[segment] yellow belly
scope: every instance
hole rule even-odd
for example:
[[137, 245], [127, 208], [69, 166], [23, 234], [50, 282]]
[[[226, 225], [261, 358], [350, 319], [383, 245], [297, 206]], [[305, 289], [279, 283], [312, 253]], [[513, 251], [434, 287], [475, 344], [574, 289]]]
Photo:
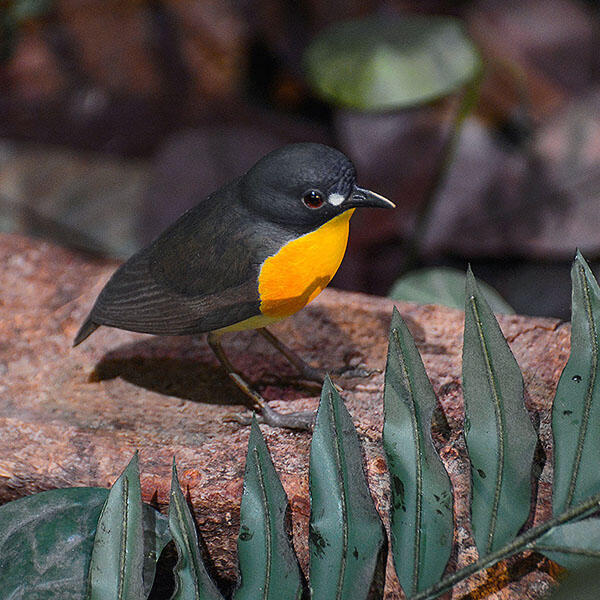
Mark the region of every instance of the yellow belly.
[[275, 318], [277, 317], [270, 317], [263, 315], [257, 315], [231, 325], [215, 330], [215, 332], [220, 334], [224, 333], [240, 331], [263, 328], [276, 322], [282, 319], [283, 317]]
[[260, 314], [216, 331], [219, 333], [231, 332], [265, 327], [297, 312], [315, 298], [327, 285], [339, 268], [346, 249], [349, 229], [349, 221], [355, 209], [350, 209], [326, 223], [316, 230], [288, 243], [275, 254], [264, 261], [259, 276]]
[[259, 276], [260, 311], [265, 317], [276, 320], [292, 315], [313, 300], [328, 284], [338, 270], [346, 250], [349, 228], [349, 221], [355, 209], [351, 209], [332, 219], [313, 232], [304, 235], [286, 244], [275, 254], [264, 261]]

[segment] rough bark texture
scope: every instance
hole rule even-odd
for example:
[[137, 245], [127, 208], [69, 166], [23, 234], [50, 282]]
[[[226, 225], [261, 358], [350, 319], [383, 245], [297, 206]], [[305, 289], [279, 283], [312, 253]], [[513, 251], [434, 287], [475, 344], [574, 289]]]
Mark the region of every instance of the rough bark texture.
[[[226, 578], [235, 579], [236, 541], [248, 429], [225, 420], [244, 411], [237, 392], [222, 373], [204, 340], [187, 337], [154, 337], [102, 328], [77, 349], [71, 349], [72, 338], [115, 264], [93, 260], [46, 243], [15, 236], [0, 236], [0, 502], [60, 486], [109, 486], [139, 448], [144, 499], [165, 508], [169, 489], [171, 459], [176, 456], [182, 486], [191, 499], [200, 529], [218, 569]], [[397, 304], [415, 337], [446, 418], [434, 423], [434, 435], [454, 484], [457, 527], [456, 561], [460, 567], [476, 557], [468, 522], [469, 475], [462, 435], [463, 407], [460, 383], [463, 313], [442, 307]], [[384, 369], [392, 300], [328, 290], [306, 309], [272, 329], [310, 362], [331, 369], [344, 364], [362, 362], [370, 368]], [[549, 517], [551, 440], [549, 414], [555, 387], [569, 352], [569, 325], [546, 319], [506, 316], [499, 321], [523, 372], [527, 391], [527, 406], [539, 426], [547, 461], [540, 480], [536, 521]], [[319, 391], [306, 392], [276, 379], [295, 372], [256, 332], [228, 336], [224, 343], [233, 361], [281, 411], [316, 409]], [[376, 505], [386, 520], [389, 496], [386, 469], [381, 447], [383, 374], [364, 379], [337, 378], [364, 446], [368, 478]], [[304, 570], [307, 566], [309, 434], [262, 428], [292, 506], [295, 543]], [[453, 598], [536, 598], [549, 587], [552, 564], [531, 553], [490, 570], [456, 588]], [[389, 568], [386, 600], [402, 597]]]

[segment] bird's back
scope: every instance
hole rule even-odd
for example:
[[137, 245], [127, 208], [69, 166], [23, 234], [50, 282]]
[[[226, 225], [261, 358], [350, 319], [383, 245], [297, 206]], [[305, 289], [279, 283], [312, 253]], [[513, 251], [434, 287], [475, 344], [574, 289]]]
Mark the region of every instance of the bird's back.
[[283, 230], [263, 223], [254, 216], [250, 218], [239, 199], [239, 187], [235, 181], [210, 196], [182, 216], [153, 242], [118, 268], [99, 295], [93, 308], [75, 340], [78, 344], [100, 324], [139, 332], [163, 335], [193, 334], [222, 328], [260, 314], [260, 299], [258, 289], [258, 275], [262, 262], [277, 251], [287, 240], [288, 234]]

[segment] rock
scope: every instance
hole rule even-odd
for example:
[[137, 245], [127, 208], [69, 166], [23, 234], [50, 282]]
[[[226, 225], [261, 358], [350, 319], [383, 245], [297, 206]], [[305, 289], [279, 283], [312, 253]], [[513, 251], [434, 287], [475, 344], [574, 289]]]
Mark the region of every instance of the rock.
[[138, 249], [137, 235], [138, 217], [149, 178], [149, 165], [142, 160], [118, 160], [113, 157], [81, 152], [40, 145], [6, 142], [0, 146], [0, 229], [53, 238], [60, 243], [111, 256], [126, 257]]
[[600, 206], [597, 201], [600, 166], [600, 146], [597, 141], [600, 128], [600, 91], [579, 102], [574, 102], [535, 134], [529, 151], [508, 146], [496, 140], [482, 123], [472, 118], [465, 123], [450, 172], [432, 211], [423, 244], [425, 253], [431, 256], [442, 253], [473, 257], [527, 257], [539, 260], [569, 260], [578, 246], [591, 259], [600, 255], [600, 244], [597, 233], [600, 222]]
[[244, 173], [265, 154], [286, 143], [287, 139], [260, 126], [251, 126], [240, 123], [222, 123], [178, 132], [167, 139], [156, 156], [149, 186], [144, 196], [143, 208], [138, 226], [141, 242], [148, 243], [186, 211], [228, 182]]
[[54, 143], [130, 156], [147, 156], [167, 133], [209, 114], [211, 105], [228, 105], [241, 94], [247, 75], [247, 27], [241, 6], [211, 0], [199, 3], [189, 0], [143, 3], [60, 0], [56, 2], [33, 3], [41, 13], [25, 22], [19, 22], [10, 47], [7, 41], [1, 48], [7, 53], [0, 65], [0, 135]]
[[199, 3], [192, 0], [167, 0], [164, 7], [170, 11], [178, 30], [181, 57], [191, 78], [191, 94], [194, 101], [205, 101], [209, 99], [226, 102], [240, 92], [243, 82], [248, 40], [247, 41], [248, 27], [243, 18], [243, 13], [237, 5], [212, 0]]
[[[408, 235], [414, 219], [414, 213], [423, 201], [429, 182], [433, 176], [439, 159], [442, 142], [448, 123], [449, 105], [420, 107], [410, 110], [381, 113], [336, 110], [334, 124], [341, 149], [351, 157], [361, 177], [361, 185], [373, 189], [377, 189], [396, 203], [399, 209], [382, 224], [386, 235], [392, 237], [401, 234]], [[376, 237], [376, 233], [371, 230], [371, 237]]]
[[531, 78], [546, 79], [545, 90], [541, 89], [541, 80], [529, 101], [537, 105], [533, 110], [543, 112], [544, 107], [537, 104], [553, 103], [557, 98], [549, 91], [548, 86], [577, 93], [584, 92], [593, 80], [594, 65], [597, 58], [597, 41], [595, 35], [595, 15], [592, 10], [581, 3], [570, 0], [547, 0], [542, 3], [535, 0], [510, 0], [500, 3], [493, 0], [485, 0], [469, 7], [465, 13], [470, 31], [482, 49], [498, 63], [512, 64], [523, 72], [529, 85]]
[[[449, 102], [432, 106], [419, 107], [409, 111], [394, 111], [383, 113], [363, 112], [337, 109], [334, 115], [335, 130], [340, 149], [351, 158], [356, 167], [360, 185], [384, 195], [396, 204], [397, 209], [386, 214], [376, 211], [359, 211], [354, 215], [346, 258], [336, 276], [335, 284], [343, 289], [368, 291], [385, 295], [397, 279], [404, 263], [406, 254], [405, 240], [409, 238], [414, 227], [416, 213], [426, 198], [427, 191], [439, 160], [443, 136], [448, 124]], [[372, 268], [373, 260], [377, 260], [378, 268], [376, 273]]]
[[54, 99], [62, 92], [66, 84], [64, 75], [61, 71], [57, 57], [53, 55], [44, 38], [42, 27], [30, 27], [20, 33], [17, 45], [12, 56], [7, 69], [10, 80], [12, 94], [22, 99], [25, 103], [38, 104]]
[[[224, 420], [245, 411], [234, 388], [227, 382], [204, 341], [185, 337], [159, 338], [102, 328], [76, 350], [71, 348], [72, 339], [115, 263], [94, 261], [52, 245], [14, 235], [0, 236], [0, 398], [0, 502], [6, 502], [38, 491], [67, 486], [109, 486], [139, 449], [143, 497], [165, 509], [169, 492], [171, 459], [176, 456], [182, 487], [189, 496], [200, 528], [219, 572], [229, 579], [235, 578], [236, 541], [248, 429]], [[454, 484], [458, 550], [456, 561], [461, 567], [476, 556], [468, 522], [468, 499], [470, 480], [462, 434], [463, 408], [460, 383], [463, 313], [442, 307], [397, 304], [415, 338], [449, 425], [434, 425], [434, 436]], [[357, 360], [372, 368], [384, 369], [392, 300], [328, 290], [304, 311], [274, 327], [274, 331], [310, 361], [328, 369]], [[555, 387], [569, 351], [569, 326], [555, 320], [508, 316], [499, 321], [524, 374], [528, 408], [539, 427], [545, 452], [551, 459], [550, 409]], [[383, 374], [376, 374], [367, 379], [338, 379], [364, 448], [367, 474], [374, 500], [385, 519], [388, 511], [389, 491], [381, 444]], [[317, 392], [309, 394], [282, 384], [276, 377], [294, 372], [254, 331], [226, 338], [225, 345], [233, 360], [281, 411], [317, 408]], [[295, 543], [303, 569], [307, 568], [309, 434], [262, 428], [292, 508]], [[525, 555], [488, 571], [462, 584], [453, 594], [457, 599], [472, 590], [496, 592], [495, 598], [536, 598], [550, 586], [549, 562], [536, 555]], [[536, 521], [550, 515], [550, 470], [548, 461], [541, 476]], [[401, 598], [395, 578], [388, 569], [387, 600]]]
[[114, 3], [107, 4], [93, 0], [82, 3], [70, 0], [59, 0], [56, 9], [56, 19], [68, 33], [70, 42], [77, 50], [79, 67], [88, 79], [96, 83], [109, 93], [147, 96], [159, 93], [161, 84], [160, 76], [148, 50], [149, 36], [149, 11], [138, 5]]

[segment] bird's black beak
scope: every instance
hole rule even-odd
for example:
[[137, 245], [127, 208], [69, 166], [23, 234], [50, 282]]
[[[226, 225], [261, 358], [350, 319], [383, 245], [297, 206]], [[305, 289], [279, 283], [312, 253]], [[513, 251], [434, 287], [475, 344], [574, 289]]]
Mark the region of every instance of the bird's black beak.
[[355, 186], [352, 194], [348, 197], [344, 203], [344, 208], [370, 207], [381, 208], [396, 208], [395, 204], [386, 198], [374, 192]]

